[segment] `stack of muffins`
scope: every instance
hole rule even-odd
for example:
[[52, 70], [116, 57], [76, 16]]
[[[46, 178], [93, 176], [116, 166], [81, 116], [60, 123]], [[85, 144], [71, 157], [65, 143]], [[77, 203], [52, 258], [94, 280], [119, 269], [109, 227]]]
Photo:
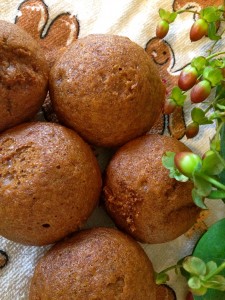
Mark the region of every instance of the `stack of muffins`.
[[[125, 37], [109, 35], [91, 35], [74, 42], [55, 62], [51, 69], [42, 50], [34, 39], [16, 25], [0, 21], [0, 53], [2, 58], [0, 64], [0, 219], [0, 235], [13, 241], [28, 245], [45, 245], [57, 243], [38, 263], [30, 286], [30, 300], [59, 299], [97, 300], [104, 299], [141, 299], [145, 300], [174, 299], [174, 294], [166, 289], [159, 289], [155, 283], [152, 264], [142, 248], [135, 240], [147, 243], [163, 243], [174, 239], [188, 230], [195, 222], [200, 210], [193, 204], [191, 196], [192, 183], [180, 183], [168, 177], [168, 173], [161, 163], [162, 156], [167, 151], [188, 151], [187, 147], [172, 137], [153, 135], [146, 135], [161, 113], [165, 95], [165, 90], [155, 66], [142, 48]], [[101, 194], [104, 194], [104, 207], [119, 229], [105, 228], [81, 229], [97, 205]], [[32, 120], [41, 107], [46, 97], [48, 90], [59, 124], [48, 122], [36, 122]], [[115, 153], [106, 169], [102, 187], [102, 178], [99, 166], [92, 149], [92, 145], [113, 148]]]

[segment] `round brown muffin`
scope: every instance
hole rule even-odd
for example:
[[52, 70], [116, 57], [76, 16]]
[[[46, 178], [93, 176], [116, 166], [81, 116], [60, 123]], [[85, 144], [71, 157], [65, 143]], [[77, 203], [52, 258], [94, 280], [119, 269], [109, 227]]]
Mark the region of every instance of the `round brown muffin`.
[[90, 35], [76, 41], [61, 57], [54, 65], [50, 74], [50, 94], [55, 111], [60, 121], [74, 129], [89, 142], [96, 145], [109, 147], [120, 145], [148, 131], [157, 119], [161, 110], [165, 94], [165, 90], [160, 78], [157, 70], [154, 64], [142, 48], [125, 37], [113, 35]]
[[34, 116], [40, 108], [47, 94], [48, 78], [48, 65], [45, 59], [45, 57], [37, 42], [26, 32], [16, 25], [4, 21], [0, 21], [0, 93], [1, 100], [0, 103], [0, 131], [10, 128]]
[[75, 132], [60, 125], [40, 122], [36, 123], [23, 124], [6, 131], [0, 135], [0, 163], [1, 167], [0, 186], [0, 235], [16, 242], [33, 245], [42, 245], [52, 243], [62, 238], [68, 234], [80, 228], [89, 216], [97, 204], [101, 187], [101, 174], [95, 157], [90, 148]]
[[143, 250], [134, 240], [117, 230], [110, 228], [93, 228], [78, 233], [68, 240], [59, 243], [52, 248], [39, 262], [36, 267], [31, 283], [29, 300], [42, 300], [46, 299], [59, 300], [95, 300], [112, 300], [116, 299], [121, 300], [134, 300], [138, 299], [147, 300], [156, 300], [156, 285], [154, 281], [152, 264]]
[[115, 155], [108, 166], [106, 174], [106, 181], [104, 191], [107, 210], [117, 225], [138, 240], [147, 243], [163, 243], [174, 239], [188, 230], [194, 223], [199, 214], [199, 209], [194, 205], [191, 194], [193, 186], [191, 182], [179, 182], [169, 177], [169, 172], [162, 164], [162, 156], [167, 151], [179, 152], [182, 151], [191, 151], [183, 144], [174, 138], [165, 136], [155, 135], [147, 135], [130, 142], [123, 146]]

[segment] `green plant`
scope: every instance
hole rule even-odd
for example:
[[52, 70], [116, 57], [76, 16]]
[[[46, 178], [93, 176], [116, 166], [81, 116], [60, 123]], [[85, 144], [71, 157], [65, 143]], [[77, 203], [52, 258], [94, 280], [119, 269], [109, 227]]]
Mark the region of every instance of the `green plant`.
[[[195, 57], [181, 72], [178, 81], [178, 85], [173, 88], [171, 93], [165, 103], [164, 109], [164, 113], [169, 114], [173, 112], [177, 106], [183, 106], [187, 98], [187, 92], [190, 91], [190, 99], [193, 104], [203, 102], [208, 106], [204, 109], [198, 107], [194, 107], [191, 112], [192, 122], [186, 127], [186, 134], [187, 138], [193, 138], [198, 134], [200, 126], [216, 123], [215, 135], [210, 142], [208, 154], [201, 158], [195, 154], [187, 153], [176, 154], [169, 152], [165, 154], [162, 161], [164, 166], [171, 171], [169, 176], [181, 181], [191, 180], [194, 184], [192, 195], [195, 204], [202, 208], [207, 208], [204, 202], [204, 198], [217, 199], [221, 199], [225, 198], [225, 186], [222, 174], [225, 168], [225, 164], [224, 155], [222, 154], [225, 143], [221, 137], [225, 124], [225, 59], [222, 55], [225, 51], [221, 52], [213, 52], [216, 44], [223, 36], [224, 31], [217, 33], [218, 25], [225, 21], [224, 16], [225, 10], [224, 6], [210, 6], [198, 11], [186, 10], [182, 10], [172, 13], [163, 9], [158, 10], [161, 18], [156, 33], [159, 37], [163, 37], [168, 33], [170, 24], [174, 22], [178, 15], [187, 12], [195, 14], [199, 17], [193, 24], [190, 30], [190, 37], [191, 41], [197, 41], [206, 35], [213, 43], [206, 56]], [[163, 31], [161, 24], [166, 24], [167, 29]], [[194, 157], [198, 162], [194, 166]], [[159, 34], [160, 27], [164, 34]]]
[[225, 219], [222, 219], [210, 227], [208, 231], [203, 235], [197, 244], [193, 252], [193, 256], [189, 256], [182, 259], [175, 265], [171, 266], [160, 272], [155, 274], [155, 279], [157, 284], [165, 284], [169, 279], [168, 271], [175, 270], [176, 273], [180, 273], [187, 279], [187, 283], [190, 290], [195, 296], [201, 296], [205, 295], [205, 300], [221, 300], [225, 289], [225, 260], [224, 256], [225, 250], [225, 241], [224, 237], [225, 227]]
[[[216, 45], [223, 37], [225, 30], [220, 26], [225, 20], [225, 6], [209, 6], [198, 11], [194, 11], [190, 9], [186, 9], [175, 12], [170, 12], [163, 9], [158, 10], [161, 20], [157, 27], [156, 36], [163, 39], [168, 33], [171, 25], [176, 19], [178, 15], [187, 12], [193, 14], [197, 17], [190, 29], [190, 38], [191, 42], [197, 41], [205, 37], [211, 40], [212, 44], [205, 56], [200, 56], [196, 57], [190, 61], [180, 74], [177, 85], [173, 88], [171, 93], [165, 103], [164, 108], [164, 113], [167, 114], [173, 113], [176, 107], [183, 106], [188, 97], [188, 92], [192, 104], [204, 102], [204, 109], [200, 107], [194, 107], [191, 112], [191, 122], [186, 129], [186, 138], [194, 138], [199, 132], [199, 127], [208, 124], [215, 124], [215, 134], [209, 144], [209, 150], [201, 157], [193, 152], [184, 152], [178, 153], [168, 152], [163, 156], [162, 161], [163, 165], [169, 170], [169, 176], [179, 181], [184, 182], [190, 180], [193, 182], [192, 198], [195, 204], [203, 209], [207, 209], [205, 202], [205, 198], [212, 199], [222, 199], [225, 203], [225, 57], [223, 57], [225, 51], [217, 52], [214, 51]], [[209, 228], [205, 235], [199, 241], [192, 255], [181, 260], [175, 265], [159, 273], [156, 273], [156, 281], [158, 284], [165, 283], [169, 278], [167, 272], [173, 269], [186, 277], [188, 286], [195, 299], [204, 299], [211, 300], [224, 298], [225, 284], [225, 241], [224, 237], [225, 227], [225, 218]], [[191, 293], [188, 297], [191, 299]]]

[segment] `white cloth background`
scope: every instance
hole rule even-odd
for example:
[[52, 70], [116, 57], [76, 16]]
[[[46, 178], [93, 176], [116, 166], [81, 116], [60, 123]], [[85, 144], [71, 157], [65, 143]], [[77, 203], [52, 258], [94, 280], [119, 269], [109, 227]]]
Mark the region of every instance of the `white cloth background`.
[[[149, 40], [155, 36], [155, 30], [156, 24], [159, 19], [158, 14], [159, 7], [171, 10], [174, 1], [168, 0], [56, 0], [45, 0], [45, 4], [48, 6], [49, 14], [49, 20], [46, 29], [55, 17], [64, 12], [68, 12], [77, 17], [80, 27], [79, 38], [92, 33], [106, 33], [123, 35], [127, 36], [144, 48]], [[9, 262], [7, 266], [0, 270], [0, 300], [17, 300], [28, 299], [28, 288], [30, 279], [35, 265], [38, 259], [49, 247], [30, 247], [19, 245], [0, 237], [0, 248], [8, 253], [9, 257]], [[198, 55], [204, 51], [206, 39], [202, 41], [192, 44], [188, 39], [188, 31], [193, 21], [192, 14], [185, 14], [177, 19], [166, 39], [173, 48], [176, 59], [174, 66], [167, 71], [172, 74], [183, 66], [192, 58]], [[193, 246], [196, 241], [196, 236], [191, 239], [184, 236], [182, 236], [174, 241], [159, 245], [142, 245], [144, 249], [153, 263], [155, 270], [159, 271], [164, 268], [175, 263], [182, 257], [191, 253]], [[20, 0], [0, 0], [0, 19], [15, 23], [15, 19], [18, 14], [18, 8], [22, 1]], [[208, 126], [207, 130], [201, 130], [199, 137], [191, 141], [187, 141], [184, 137], [182, 141], [201, 154], [208, 149], [209, 136], [213, 134], [213, 127]], [[102, 208], [98, 208], [88, 221], [86, 227], [97, 226], [113, 226], [112, 222], [105, 213]], [[184, 300], [187, 292], [187, 288], [183, 279], [172, 274], [170, 284], [176, 291], [178, 300]], [[216, 220], [225, 217], [223, 205], [219, 200], [215, 206], [215, 202], [211, 206], [211, 213], [206, 221], [209, 225]], [[190, 104], [185, 105], [185, 119], [189, 119]], [[219, 47], [224, 47], [221, 43]]]

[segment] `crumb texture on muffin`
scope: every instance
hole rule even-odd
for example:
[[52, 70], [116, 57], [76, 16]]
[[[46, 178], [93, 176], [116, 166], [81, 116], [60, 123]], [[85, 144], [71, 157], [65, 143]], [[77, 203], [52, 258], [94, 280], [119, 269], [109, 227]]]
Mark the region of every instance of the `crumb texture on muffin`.
[[73, 128], [87, 140], [96, 145], [105, 146], [109, 147], [123, 144], [129, 140], [141, 135], [149, 130], [156, 120], [160, 113], [164, 99], [165, 94], [165, 90], [155, 66], [149, 57], [140, 46], [125, 37], [113, 35], [102, 35], [90, 35], [84, 38], [77, 40], [61, 57], [54, 65], [50, 74], [50, 94], [55, 111], [61, 122]]
[[162, 156], [167, 151], [172, 151], [177, 152], [190, 150], [183, 144], [174, 138], [165, 136], [155, 135], [146, 135], [130, 142], [119, 149], [112, 159], [107, 169], [104, 189], [106, 208], [109, 213], [117, 225], [124, 230], [140, 241], [148, 243], [160, 243], [172, 240], [184, 233], [194, 224], [199, 214], [199, 210], [192, 201], [191, 192], [193, 187], [191, 182], [181, 183], [169, 177], [168, 171], [162, 164]]
[[121, 300], [134, 300], [138, 299], [147, 300], [156, 300], [156, 285], [154, 281], [152, 264], [143, 250], [136, 242], [129, 237], [115, 229], [109, 228], [94, 228], [77, 233], [71, 238], [55, 245], [37, 264], [31, 283], [29, 300], [58, 299], [69, 300], [106, 300], [112, 300], [116, 299]]
[[34, 116], [40, 108], [46, 96], [47, 92], [49, 69], [44, 54], [36, 41], [26, 32], [15, 24], [12, 24], [5, 21], [0, 21], [0, 93], [1, 100], [0, 103], [0, 132], [16, 125]]
[[4, 132], [0, 137], [0, 168], [1, 172], [0, 181], [0, 234], [5, 237], [14, 241], [26, 244], [37, 245], [50, 244], [62, 238], [66, 235], [80, 228], [89, 216], [97, 204], [101, 188], [101, 174], [95, 157], [90, 148], [75, 132], [60, 125], [50, 123], [40, 122], [20, 125]]

